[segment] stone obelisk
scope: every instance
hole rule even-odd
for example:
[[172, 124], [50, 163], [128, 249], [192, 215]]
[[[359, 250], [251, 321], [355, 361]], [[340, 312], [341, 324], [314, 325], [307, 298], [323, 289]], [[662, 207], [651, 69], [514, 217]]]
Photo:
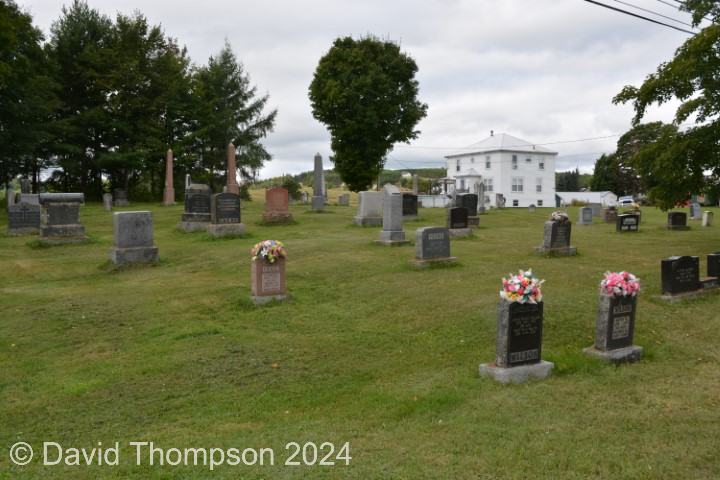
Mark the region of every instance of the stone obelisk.
[[323, 190], [323, 169], [322, 158], [320, 154], [316, 153], [314, 160], [314, 173], [313, 196], [311, 200], [312, 210], [320, 211], [324, 209], [325, 201]]
[[175, 198], [173, 176], [173, 153], [171, 149], [168, 149], [166, 156], [166, 174], [164, 194], [163, 201], [163, 205], [169, 206], [175, 204]]
[[226, 191], [230, 193], [239, 194], [239, 186], [237, 182], [236, 173], [236, 150], [235, 146], [232, 142], [227, 145], [227, 166], [226, 172], [227, 176], [226, 187]]

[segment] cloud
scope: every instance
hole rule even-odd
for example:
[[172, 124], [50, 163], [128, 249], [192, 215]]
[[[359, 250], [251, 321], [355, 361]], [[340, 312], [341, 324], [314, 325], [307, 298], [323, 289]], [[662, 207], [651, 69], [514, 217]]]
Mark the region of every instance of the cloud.
[[[264, 141], [274, 158], [261, 172], [264, 177], [310, 170], [314, 153], [319, 151], [325, 159], [330, 155], [328, 131], [312, 117], [307, 90], [318, 61], [338, 36], [371, 34], [396, 41], [418, 62], [421, 99], [429, 105], [428, 116], [419, 126], [423, 134], [408, 148], [399, 144], [391, 154], [388, 165], [393, 168], [441, 165], [445, 154], [485, 138], [491, 129], [541, 143], [620, 134], [630, 128], [631, 107], [613, 105], [610, 100], [625, 84], [638, 84], [687, 39], [687, 35], [575, 0], [403, 0], [333, 1], [329, 0], [250, 2], [207, 0], [201, 3], [168, 1], [100, 0], [89, 3], [108, 16], [140, 10], [154, 23], [161, 23], [166, 32], [186, 45], [195, 63], [202, 64], [228, 40], [260, 92], [270, 94], [269, 107], [279, 109], [275, 130]], [[616, 138], [552, 145], [560, 154], [559, 169], [576, 167], [588, 172], [600, 152], [613, 151]], [[60, 14], [58, 3], [47, 0], [30, 0], [22, 3], [45, 33]], [[638, 5], [680, 18], [688, 17], [651, 0], [635, 0]], [[671, 121], [675, 103], [651, 111], [647, 119]]]

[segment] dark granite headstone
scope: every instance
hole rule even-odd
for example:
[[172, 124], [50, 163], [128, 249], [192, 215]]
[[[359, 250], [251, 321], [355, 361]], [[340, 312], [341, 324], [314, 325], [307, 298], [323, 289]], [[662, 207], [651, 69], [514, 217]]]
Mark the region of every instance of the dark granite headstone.
[[667, 217], [667, 229], [687, 229], [687, 214], [684, 212], [668, 212]]
[[241, 212], [240, 211], [240, 196], [234, 193], [226, 192], [224, 193], [219, 193], [212, 196], [211, 209], [211, 223], [214, 224], [240, 223]]
[[41, 207], [38, 205], [21, 202], [16, 204], [9, 206], [7, 210], [8, 218], [8, 233], [11, 235], [30, 234], [39, 232], [41, 220]]
[[548, 249], [561, 249], [570, 247], [571, 239], [571, 222], [568, 221], [563, 223], [556, 221], [549, 221], [545, 222], [543, 246]]
[[[543, 303], [531, 304], [500, 302], [499, 307], [499, 315], [507, 315], [507, 322], [506, 326], [499, 325], [498, 342], [496, 356], [496, 364], [501, 367], [509, 367], [527, 364], [539, 363], [541, 359], [542, 329], [543, 321]], [[507, 308], [507, 313], [501, 311]]]
[[447, 228], [437, 227], [426, 227], [417, 230], [416, 239], [416, 259], [421, 260], [430, 260], [450, 257], [450, 236]]
[[464, 193], [462, 194], [458, 194], [457, 198], [458, 200], [458, 206], [467, 208], [469, 216], [474, 216], [477, 214], [478, 206], [478, 195], [470, 193]]
[[28, 194], [32, 193], [32, 183], [30, 179], [22, 178], [24, 179], [20, 179], [20, 183], [21, 191], [22, 194]]
[[710, 277], [720, 278], [720, 252], [715, 252], [707, 256], [707, 276]]
[[467, 208], [463, 207], [454, 207], [449, 209], [448, 210], [448, 228], [453, 229], [461, 229], [468, 228], [468, 212]]
[[211, 191], [208, 185], [192, 184], [185, 190], [185, 202], [184, 204], [185, 210], [181, 220], [188, 222], [209, 222], [211, 210]]
[[418, 196], [410, 193], [402, 193], [402, 212], [404, 217], [413, 216], [417, 216], [418, 212]]
[[123, 189], [115, 189], [113, 192], [114, 206], [128, 206], [129, 204], [128, 200], [127, 191]]
[[596, 324], [595, 348], [604, 351], [627, 347], [633, 345], [633, 338], [637, 297], [633, 296], [621, 297], [609, 296], [602, 296], [598, 314], [601, 318]]
[[640, 215], [636, 214], [625, 214], [621, 215], [617, 215], [616, 220], [616, 231], [621, 232], [637, 232], [639, 228], [640, 220]]
[[673, 295], [681, 293], [696, 291], [700, 288], [699, 271], [699, 257], [695, 256], [676, 256], [661, 260], [662, 290], [663, 293]]

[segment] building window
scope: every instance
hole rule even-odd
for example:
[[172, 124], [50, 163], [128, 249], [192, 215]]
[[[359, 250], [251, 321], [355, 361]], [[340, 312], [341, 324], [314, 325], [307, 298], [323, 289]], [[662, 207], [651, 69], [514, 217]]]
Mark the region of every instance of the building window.
[[456, 163], [456, 172], [460, 172], [460, 160], [457, 160]]
[[541, 193], [542, 191], [542, 178], [537, 178], [536, 181], [536, 191], [537, 193]]
[[485, 190], [488, 192], [493, 192], [493, 179], [491, 178], [486, 178], [482, 180], [485, 186]]
[[513, 207], [518, 207], [519, 205], [519, 201], [517, 200], [513, 200]]
[[513, 155], [512, 158], [512, 169], [517, 169], [518, 167], [518, 162], [517, 155]]
[[491, 158], [490, 156], [486, 156], [485, 161], [485, 167], [486, 169], [490, 169], [491, 167]]
[[485, 201], [486, 205], [488, 203], [490, 203], [490, 197], [486, 195], [485, 197]]
[[464, 179], [460, 179], [460, 190], [463, 191], [465, 190], [465, 179], [463, 178]]
[[540, 161], [538, 165], [539, 165], [539, 170], [543, 170], [545, 169], [545, 165], [544, 161]]
[[543, 206], [543, 200], [538, 200], [537, 203], [538, 206], [541, 207]]
[[471, 163], [474, 164], [475, 162], [475, 161], [474, 157], [471, 157]]
[[524, 182], [522, 177], [513, 177], [512, 180], [511, 192], [522, 193], [524, 190]]
[[532, 162], [532, 158], [528, 158], [530, 157], [526, 158], [526, 163], [529, 164]]

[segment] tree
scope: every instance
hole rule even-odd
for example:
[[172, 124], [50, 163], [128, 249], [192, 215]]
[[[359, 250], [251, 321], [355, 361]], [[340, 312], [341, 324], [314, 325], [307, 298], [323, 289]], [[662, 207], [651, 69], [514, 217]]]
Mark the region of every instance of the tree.
[[623, 193], [619, 190], [619, 180], [620, 174], [616, 155], [614, 153], [607, 155], [603, 154], [595, 163], [592, 181], [590, 185], [592, 191], [611, 191], [619, 195]]
[[277, 110], [273, 110], [266, 114], [263, 114], [269, 95], [257, 97], [257, 88], [250, 85], [250, 80], [243, 67], [237, 60], [228, 43], [218, 55], [210, 58], [207, 66], [197, 70], [193, 78], [193, 92], [196, 100], [195, 109], [195, 128], [193, 134], [194, 150], [198, 155], [197, 160], [187, 166], [209, 173], [208, 181], [212, 184], [217, 182], [216, 172], [225, 171], [227, 146], [231, 141], [237, 148], [236, 160], [238, 168], [245, 176], [249, 176], [250, 171], [259, 169], [271, 156], [260, 142], [274, 127]]
[[673, 60], [661, 64], [653, 74], [648, 75], [641, 87], [627, 86], [612, 100], [616, 103], [632, 102], [635, 110], [634, 125], [638, 126], [650, 105], [662, 104], [674, 98], [682, 101], [675, 114], [674, 123], [676, 127], [686, 121], [693, 120], [695, 125], [682, 133], [662, 127], [656, 141], [645, 145], [634, 153], [643, 181], [653, 183], [647, 194], [663, 209], [671, 208], [678, 202], [686, 200], [691, 194], [701, 192], [705, 186], [704, 171], [711, 171], [716, 178], [720, 173], [720, 96], [718, 95], [720, 72], [720, 3], [712, 0], [688, 0], [680, 3], [680, 9], [692, 13], [694, 27], [698, 27], [705, 17], [713, 21], [695, 35], [686, 40], [676, 52]]
[[320, 60], [309, 88], [309, 94], [314, 118], [325, 124], [330, 132], [335, 169], [353, 192], [367, 189], [378, 176], [384, 165], [386, 156], [396, 142], [407, 142], [417, 137], [420, 132], [414, 129], [418, 122], [426, 116], [428, 106], [418, 101], [418, 83], [415, 79], [417, 65], [412, 58], [402, 52], [397, 44], [369, 37], [358, 40], [348, 37], [336, 39], [332, 47]]
[[32, 25], [32, 17], [21, 11], [12, 0], [2, 0], [0, 4], [0, 184], [5, 184], [14, 176], [21, 173], [32, 176], [35, 184], [38, 180], [41, 163], [38, 159], [39, 154], [46, 144], [51, 133], [48, 128], [49, 119], [56, 102], [55, 85], [47, 74], [48, 68], [47, 56], [41, 45], [43, 37], [40, 31]]
[[556, 172], [556, 191], [561, 192], [576, 192], [580, 190], [580, 174], [577, 168], [573, 172], [573, 170], [565, 172]]

